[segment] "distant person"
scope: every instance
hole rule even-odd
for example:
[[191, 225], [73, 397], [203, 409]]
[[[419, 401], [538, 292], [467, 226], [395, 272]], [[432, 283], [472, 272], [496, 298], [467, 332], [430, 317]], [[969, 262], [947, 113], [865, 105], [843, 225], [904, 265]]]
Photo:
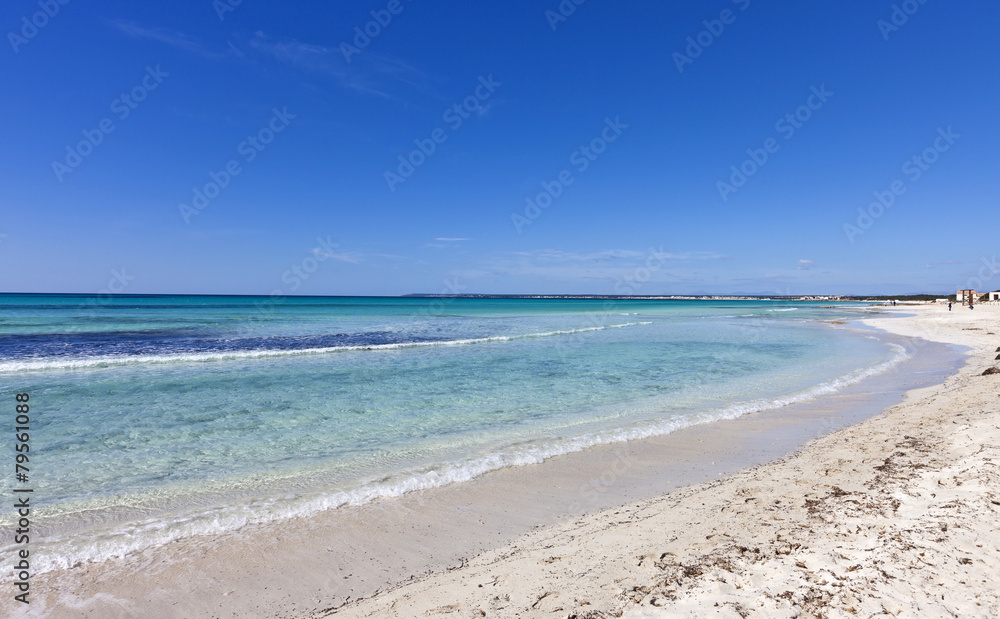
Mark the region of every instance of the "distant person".
[[949, 311], [952, 311], [952, 303], [950, 302], [949, 301], [948, 306]]

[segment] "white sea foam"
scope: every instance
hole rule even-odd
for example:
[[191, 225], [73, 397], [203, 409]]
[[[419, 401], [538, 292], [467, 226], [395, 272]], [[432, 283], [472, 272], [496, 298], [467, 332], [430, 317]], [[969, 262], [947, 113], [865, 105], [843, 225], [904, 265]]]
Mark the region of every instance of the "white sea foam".
[[797, 311], [798, 308], [778, 308], [776, 309], [769, 309], [766, 311], [771, 312], [780, 312]]
[[[379, 499], [397, 497], [413, 492], [469, 481], [494, 470], [540, 463], [553, 457], [581, 451], [597, 445], [624, 442], [668, 434], [690, 426], [728, 419], [808, 401], [832, 393], [888, 370], [909, 357], [902, 345], [891, 344], [894, 353], [887, 361], [836, 377], [804, 390], [777, 398], [748, 401], [727, 406], [563, 439], [550, 439], [505, 447], [489, 454], [445, 463], [422, 470], [411, 470], [346, 489], [310, 495], [252, 500], [164, 518], [154, 518], [89, 533], [84, 540], [77, 536], [47, 536], [44, 542], [46, 548], [32, 564], [36, 574], [119, 557], [184, 538], [219, 535], [249, 526], [307, 516], [349, 505], [362, 505]], [[0, 583], [12, 580], [8, 574], [0, 575]]]
[[10, 361], [0, 363], [0, 374], [7, 373], [54, 370], [95, 369], [127, 365], [208, 362], [325, 354], [356, 351], [371, 351], [446, 346], [459, 346], [558, 336], [653, 324], [645, 321], [533, 333], [510, 335], [502, 335], [439, 341], [423, 341], [365, 345], [353, 345], [289, 350], [285, 349], [267, 349], [243, 351], [156, 355], [125, 355]]

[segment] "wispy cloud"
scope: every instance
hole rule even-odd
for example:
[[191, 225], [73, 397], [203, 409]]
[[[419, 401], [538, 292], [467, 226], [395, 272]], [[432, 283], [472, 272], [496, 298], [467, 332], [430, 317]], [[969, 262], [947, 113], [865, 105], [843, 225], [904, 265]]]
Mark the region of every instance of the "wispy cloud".
[[970, 261], [954, 260], [945, 261], [931, 262], [926, 264], [926, 269], [932, 269], [942, 265], [959, 265], [970, 264]]
[[201, 228], [197, 229], [186, 230], [184, 235], [189, 238], [197, 240], [213, 240], [223, 238], [232, 238], [250, 236], [256, 233], [254, 230], [249, 228], [232, 228], [210, 229]]
[[426, 243], [423, 247], [428, 248], [439, 249], [454, 248], [459, 246], [458, 243], [468, 242], [473, 240], [472, 238], [456, 237], [436, 237], [433, 242]]
[[366, 53], [365, 62], [361, 65], [369, 71], [379, 75], [410, 86], [421, 92], [441, 98], [433, 89], [433, 85], [437, 79], [430, 75], [400, 60], [383, 55], [370, 53]]
[[[488, 276], [497, 277], [532, 277], [566, 282], [576, 280], [615, 280], [646, 264], [649, 258], [655, 256], [658, 263], [682, 263], [699, 260], [726, 260], [726, 256], [712, 252], [688, 252], [676, 253], [653, 250], [643, 251], [616, 249], [588, 252], [569, 251], [557, 248], [519, 252], [510, 252], [494, 256], [478, 264], [455, 272], [455, 274], [469, 279]], [[662, 268], [656, 270], [656, 281], [678, 281], [680, 275]]]
[[272, 38], [262, 31], [257, 31], [247, 44], [253, 50], [280, 62], [307, 72], [334, 77], [345, 87], [367, 94], [371, 94], [386, 98], [396, 98], [386, 92], [385, 84], [394, 82], [405, 84], [420, 91], [431, 92], [430, 84], [432, 80], [428, 75], [400, 60], [367, 52], [349, 65], [339, 48], [302, 42], [294, 39], [280, 39]]
[[335, 253], [319, 248], [313, 248], [313, 254], [319, 257], [336, 260], [353, 264], [360, 264], [364, 261], [361, 252], [351, 252]]
[[403, 84], [435, 96], [432, 87], [434, 80], [427, 74], [400, 60], [367, 52], [349, 66], [339, 48], [309, 43], [291, 39], [274, 38], [259, 30], [250, 36], [236, 34], [221, 48], [217, 49], [188, 34], [172, 29], [142, 26], [132, 22], [118, 20], [109, 23], [116, 29], [129, 37], [156, 41], [184, 51], [215, 60], [231, 58], [250, 63], [259, 63], [263, 61], [278, 62], [304, 72], [333, 78], [340, 86], [362, 93], [390, 99], [398, 99], [387, 91], [392, 84]]
[[[595, 252], [573, 252], [555, 248], [537, 250], [526, 252], [514, 252], [510, 255], [526, 258], [535, 261], [578, 262], [590, 262], [627, 261], [631, 259], [644, 259], [655, 250], [640, 251], [619, 249], [611, 249]], [[713, 260], [723, 260], [728, 258], [724, 255], [713, 252], [665, 252], [656, 250], [656, 255], [662, 259], [676, 261]]]
[[567, 251], [560, 249], [544, 249], [526, 252], [514, 252], [513, 255], [533, 261], [576, 262], [582, 263], [589, 262], [604, 262], [629, 258], [636, 258], [644, 255], [643, 252], [628, 250], [613, 249], [596, 252], [584, 253]]
[[814, 263], [812, 260], [800, 259], [797, 264], [796, 270], [810, 270], [814, 267]]
[[157, 41], [185, 51], [197, 54], [208, 58], [217, 59], [225, 58], [226, 54], [208, 48], [192, 37], [181, 32], [162, 28], [146, 28], [130, 22], [118, 20], [111, 24], [125, 34], [133, 38], [139, 38]]
[[342, 76], [346, 74], [346, 66], [342, 54], [328, 47], [300, 42], [296, 40], [274, 40], [261, 31], [257, 31], [248, 43], [250, 47], [281, 62], [309, 71], [322, 72]]

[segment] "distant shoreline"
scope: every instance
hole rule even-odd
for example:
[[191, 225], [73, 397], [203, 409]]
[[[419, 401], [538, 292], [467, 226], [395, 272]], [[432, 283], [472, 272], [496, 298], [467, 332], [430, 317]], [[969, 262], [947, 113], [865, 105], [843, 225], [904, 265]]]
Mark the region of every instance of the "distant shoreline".
[[781, 296], [775, 295], [760, 296], [754, 295], [601, 295], [532, 295], [522, 294], [518, 295], [494, 294], [434, 294], [411, 293], [399, 296], [403, 298], [455, 298], [484, 299], [552, 299], [613, 300], [709, 300], [736, 301], [740, 300], [755, 301], [811, 301], [848, 302], [877, 302], [893, 300], [911, 302], [930, 302], [947, 297], [931, 295], [869, 296], [815, 295]]
[[546, 299], [589, 300], [702, 300], [797, 301], [864, 302], [874, 302], [895, 300], [902, 302], [934, 302], [941, 299], [953, 300], [953, 296], [949, 294], [934, 295], [930, 294], [906, 295], [703, 295], [618, 295], [584, 294], [456, 294], [412, 293], [397, 295], [293, 295], [243, 294], [177, 293], [129, 293], [125, 294], [65, 292], [0, 292], [0, 298], [7, 296], [56, 296], [71, 297], [134, 298], [198, 297], [293, 299], [354, 298], [465, 299]]

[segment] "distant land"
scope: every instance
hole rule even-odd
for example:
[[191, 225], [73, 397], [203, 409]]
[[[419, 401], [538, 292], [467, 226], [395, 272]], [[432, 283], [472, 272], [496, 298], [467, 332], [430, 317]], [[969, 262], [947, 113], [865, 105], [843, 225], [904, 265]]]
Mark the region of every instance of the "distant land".
[[885, 301], [893, 300], [900, 301], [933, 301], [944, 298], [950, 298], [950, 294], [875, 295], [797, 295], [791, 296], [769, 295], [597, 295], [573, 295], [485, 294], [459, 294], [455, 295], [441, 294], [410, 293], [400, 296], [422, 298], [464, 298], [487, 299], [579, 299], [602, 300], [769, 300], [792, 301]]

